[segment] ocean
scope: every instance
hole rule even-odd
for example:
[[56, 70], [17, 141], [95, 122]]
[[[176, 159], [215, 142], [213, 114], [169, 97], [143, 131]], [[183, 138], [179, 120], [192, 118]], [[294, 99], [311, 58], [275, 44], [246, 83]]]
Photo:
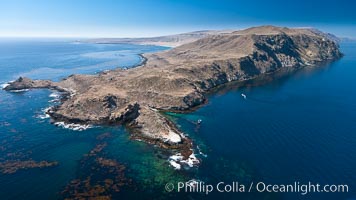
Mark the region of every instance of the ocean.
[[[214, 199], [218, 198], [231, 199], [356, 199], [356, 87], [356, 43], [341, 43], [341, 49], [345, 56], [338, 61], [315, 68], [307, 68], [279, 78], [262, 80], [221, 88], [209, 95], [209, 101], [206, 105], [191, 113], [183, 114], [166, 113], [171, 120], [194, 141], [201, 164], [197, 167], [176, 170], [168, 163], [169, 153], [158, 148], [139, 141], [130, 140], [129, 135], [123, 127], [96, 126], [82, 131], [77, 131], [53, 125], [44, 114], [45, 109], [58, 103], [58, 92], [44, 89], [13, 93], [0, 90], [0, 199], [62, 199], [95, 194], [116, 199]], [[0, 85], [22, 76], [38, 79], [49, 79], [57, 81], [71, 74], [94, 74], [104, 70], [133, 66], [141, 61], [140, 53], [160, 51], [169, 48], [146, 45], [112, 44], [93, 44], [77, 43], [70, 40], [31, 39], [0, 39]], [[298, 192], [275, 193], [243, 192], [213, 192], [209, 194], [194, 192], [167, 192], [165, 187], [167, 183], [175, 183], [192, 179], [209, 184], [238, 182], [244, 184], [263, 182], [269, 184], [318, 183], [322, 185], [329, 184], [348, 184], [348, 192], [326, 192], [302, 194]], [[41, 161], [56, 162], [55, 166], [47, 167], [35, 167], [27, 162], [40, 163]], [[203, 121], [200, 125], [196, 124], [197, 120]], [[26, 170], [20, 167], [26, 164]]]

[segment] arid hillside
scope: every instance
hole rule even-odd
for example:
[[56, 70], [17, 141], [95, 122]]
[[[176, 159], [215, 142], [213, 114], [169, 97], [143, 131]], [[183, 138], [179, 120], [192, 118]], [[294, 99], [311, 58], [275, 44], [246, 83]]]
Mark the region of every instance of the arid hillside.
[[205, 94], [215, 87], [234, 81], [243, 81], [253, 79], [262, 75], [276, 72], [282, 69], [289, 69], [294, 70], [308, 66], [317, 66], [322, 62], [336, 60], [342, 56], [336, 43], [325, 35], [311, 29], [293, 29], [269, 26], [263, 26], [229, 33], [208, 35], [200, 39], [166, 51], [142, 55], [147, 59], [141, 66], [127, 70], [118, 69], [102, 73], [98, 75], [73, 75], [59, 82], [21, 78], [9, 85], [6, 90], [33, 88], [50, 88], [59, 90], [68, 93], [61, 105], [48, 111], [54, 121], [62, 121], [68, 123], [93, 124], [123, 124], [128, 127], [133, 137], [142, 139], [148, 142], [158, 144], [166, 148], [175, 148], [184, 149], [185, 155], [189, 154], [191, 144], [188, 138], [175, 127], [160, 111], [168, 111], [177, 112], [188, 111], [206, 102]]

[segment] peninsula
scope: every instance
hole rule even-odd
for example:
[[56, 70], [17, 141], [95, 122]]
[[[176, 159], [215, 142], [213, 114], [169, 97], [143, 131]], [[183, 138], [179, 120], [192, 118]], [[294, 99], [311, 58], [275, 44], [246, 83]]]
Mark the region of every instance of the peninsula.
[[317, 66], [323, 62], [339, 59], [342, 55], [336, 42], [326, 34], [312, 29], [297, 29], [269, 26], [261, 26], [239, 31], [235, 31], [212, 34], [208, 34], [203, 37], [181, 45], [166, 51], [141, 55], [145, 58], [141, 66], [129, 69], [118, 69], [103, 72], [97, 75], [72, 75], [58, 82], [47, 80], [32, 80], [28, 78], [21, 77], [7, 86], [4, 90], [13, 90], [37, 88], [47, 88], [61, 91], [66, 94], [60, 105], [52, 108], [48, 112], [54, 122], [60, 122], [80, 124], [89, 124], [124, 125], [129, 131], [132, 137], [157, 145], [163, 148], [176, 149], [187, 159], [192, 152], [192, 141], [185, 135], [167, 118], [161, 113], [166, 111], [175, 112], [187, 112], [207, 102], [206, 94], [214, 88], [233, 81], [240, 82], [253, 79], [262, 75], [274, 73], [282, 69], [296, 70], [308, 66]]

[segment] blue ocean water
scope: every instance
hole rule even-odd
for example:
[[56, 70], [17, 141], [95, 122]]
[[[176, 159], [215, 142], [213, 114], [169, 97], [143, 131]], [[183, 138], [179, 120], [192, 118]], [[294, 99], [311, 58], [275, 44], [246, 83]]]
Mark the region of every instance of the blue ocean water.
[[[108, 147], [113, 149], [110, 153], [114, 155], [113, 159], [117, 159], [121, 162], [131, 164], [130, 173], [135, 174], [145, 170], [145, 165], [153, 165], [153, 163], [167, 162], [164, 160], [155, 162], [156, 158], [153, 153], [153, 149], [142, 143], [129, 140], [128, 135], [122, 127], [97, 127], [80, 132], [58, 127], [51, 124], [49, 119], [43, 119], [44, 108], [54, 105], [50, 96], [55, 91], [45, 90], [34, 90], [16, 93], [0, 90], [0, 163], [16, 160], [27, 161], [27, 160], [57, 162], [58, 166], [51, 168], [20, 170], [12, 174], [0, 173], [0, 199], [58, 199], [62, 198], [61, 192], [70, 181], [76, 179], [82, 172], [81, 168], [83, 156], [92, 150], [98, 143], [97, 136], [106, 133], [113, 133], [110, 143], [114, 144]], [[59, 80], [73, 73], [93, 74], [105, 70], [120, 67], [132, 67], [141, 61], [140, 53], [159, 51], [168, 48], [154, 46], [117, 44], [113, 45], [107, 44], [95, 44], [75, 43], [70, 41], [56, 40], [0, 40], [0, 85], [12, 80], [20, 76], [24, 76], [36, 79], [44, 79]], [[155, 167], [149, 167], [153, 172]], [[142, 154], [148, 155], [137, 158]]]
[[[217, 163], [219, 159], [227, 160], [230, 165], [244, 163], [252, 172], [257, 181], [262, 181], [273, 184], [287, 184], [296, 181], [303, 183], [338, 184], [349, 184], [349, 193], [316, 193], [303, 196], [290, 193], [282, 194], [275, 198], [288, 199], [356, 199], [356, 99], [356, 43], [342, 43], [341, 49], [345, 56], [336, 62], [314, 69], [305, 69], [285, 77], [254, 87], [252, 83], [230, 90], [223, 90], [211, 96], [208, 104], [190, 115], [181, 116], [177, 123], [186, 124], [187, 130], [203, 141], [208, 150], [208, 158], [202, 165], [200, 169], [204, 175], [208, 173], [217, 180], [224, 180], [222, 171], [212, 171], [212, 166], [221, 164]], [[204, 119], [203, 125], [197, 131], [186, 122], [198, 118]], [[240, 94], [245, 94], [247, 98], [243, 98]], [[229, 165], [226, 170], [231, 170]]]
[[[0, 164], [10, 160], [58, 161], [58, 166], [46, 168], [22, 169], [10, 174], [0, 173], [0, 199], [60, 199], [64, 197], [62, 192], [72, 180], [81, 179], [90, 176], [110, 178], [110, 173], [105, 174], [101, 170], [93, 171], [93, 163], [85, 157], [98, 145], [108, 145], [98, 154], [102, 157], [115, 160], [126, 166], [125, 175], [131, 184], [122, 188], [113, 198], [182, 199], [214, 199], [218, 198], [237, 199], [356, 199], [356, 87], [356, 43], [341, 44], [342, 51], [345, 55], [341, 60], [315, 69], [305, 69], [291, 75], [257, 86], [251, 84], [219, 90], [209, 97], [209, 103], [196, 111], [188, 114], [168, 114], [183, 131], [188, 134], [203, 153], [201, 165], [197, 168], [177, 171], [170, 167], [165, 153], [154, 147], [138, 141], [132, 141], [123, 127], [96, 127], [83, 131], [75, 131], [51, 125], [49, 119], [42, 119], [43, 109], [53, 104], [50, 90], [31, 90], [27, 92], [15, 93], [0, 91]], [[167, 49], [162, 47], [135, 45], [83, 44], [60, 40], [56, 41], [35, 40], [0, 40], [0, 84], [12, 80], [20, 76], [57, 80], [74, 73], [92, 74], [107, 69], [133, 66], [140, 61], [139, 53], [157, 51]], [[289, 184], [295, 181], [304, 183], [309, 181], [322, 184], [349, 184], [349, 193], [324, 193], [303, 195], [295, 193], [261, 194], [210, 194], [164, 193], [164, 185], [169, 182], [194, 179], [209, 183], [237, 181], [262, 181], [273, 184]], [[203, 121], [199, 127], [195, 123], [199, 118]], [[104, 134], [109, 134], [109, 139], [100, 139]], [[241, 93], [247, 94], [247, 99], [241, 98]]]

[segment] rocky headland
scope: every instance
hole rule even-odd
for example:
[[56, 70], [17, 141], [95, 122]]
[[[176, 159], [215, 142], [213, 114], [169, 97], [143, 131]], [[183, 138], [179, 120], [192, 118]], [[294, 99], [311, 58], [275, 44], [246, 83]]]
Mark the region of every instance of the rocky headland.
[[317, 66], [323, 62], [339, 59], [342, 55], [336, 42], [325, 34], [313, 29], [294, 29], [269, 26], [262, 26], [229, 33], [217, 34], [212, 34], [192, 42], [187, 43], [163, 52], [144, 54], [145, 62], [136, 68], [106, 71], [96, 75], [72, 75], [58, 82], [54, 82], [47, 80], [33, 80], [21, 77], [3, 89], [8, 90], [15, 90], [37, 88], [46, 88], [58, 90], [66, 94], [60, 105], [47, 111], [54, 122], [60, 122], [80, 124], [91, 124], [122, 125], [126, 126], [133, 138], [142, 140], [169, 149], [177, 149], [186, 160], [192, 153], [192, 142], [167, 118], [161, 113], [166, 111], [175, 112], [189, 112], [207, 101], [206, 94], [218, 86], [231, 82], [241, 82], [257, 78], [262, 75], [275, 73], [283, 69], [296, 70], [308, 66]]

